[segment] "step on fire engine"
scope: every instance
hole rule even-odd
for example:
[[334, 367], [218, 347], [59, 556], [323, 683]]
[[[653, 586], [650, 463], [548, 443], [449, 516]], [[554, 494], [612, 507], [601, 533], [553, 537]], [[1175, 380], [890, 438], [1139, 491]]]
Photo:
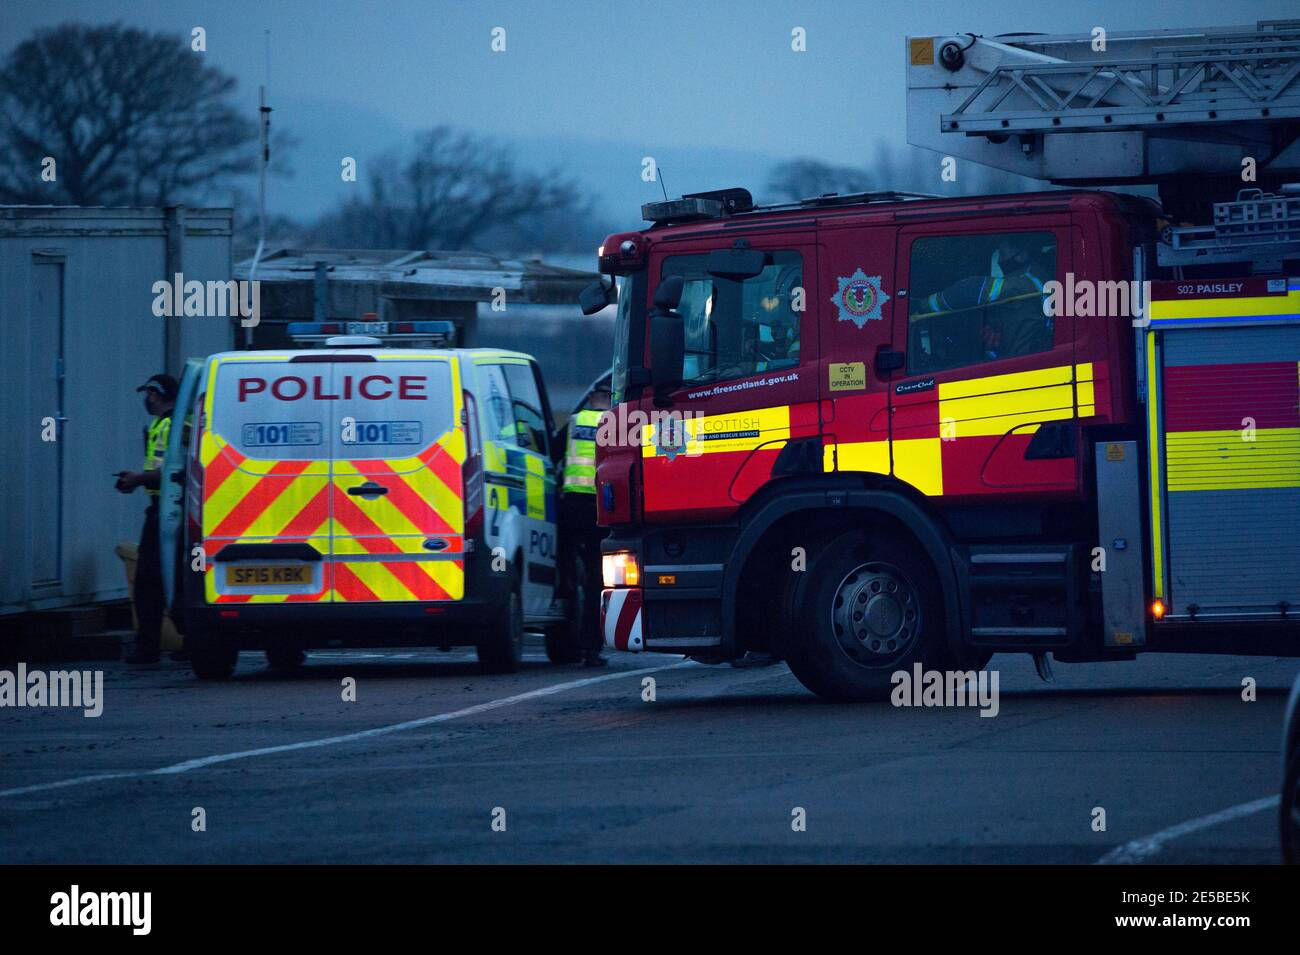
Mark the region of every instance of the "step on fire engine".
[[[785, 205], [756, 206], [743, 188], [695, 194], [642, 207], [649, 229], [610, 236], [598, 254], [601, 272], [619, 279], [613, 422], [652, 421], [598, 447], [597, 496], [605, 539], [602, 626], [609, 645], [721, 662], [755, 650], [782, 656], [808, 689], [838, 700], [884, 696], [897, 669], [977, 669], [995, 652], [1030, 652], [1046, 677], [1049, 661], [1128, 660], [1141, 650], [1300, 654], [1300, 278], [1300, 178], [1300, 20], [1237, 28], [1110, 34], [1101, 50], [1094, 35], [1020, 35], [988, 39], [969, 34], [906, 39], [910, 142], [1069, 188], [1019, 195], [947, 198], [888, 193], [823, 196]], [[1157, 187], [1161, 200], [1079, 187], [1105, 185]], [[612, 283], [584, 293], [584, 308], [597, 309], [613, 298]]]

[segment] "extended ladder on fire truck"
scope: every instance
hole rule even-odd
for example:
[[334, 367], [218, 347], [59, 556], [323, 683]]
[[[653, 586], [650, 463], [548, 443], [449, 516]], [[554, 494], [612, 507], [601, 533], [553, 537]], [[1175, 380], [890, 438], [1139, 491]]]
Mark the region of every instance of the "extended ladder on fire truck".
[[1125, 544], [1101, 578], [1107, 647], [1141, 645], [1145, 596], [1158, 619], [1185, 624], [1293, 620], [1300, 603], [1300, 421], [1296, 421], [1297, 368], [1300, 364], [1300, 279], [1282, 274], [1300, 258], [1300, 186], [1286, 184], [1300, 179], [1300, 19], [1236, 27], [1059, 35], [1017, 34], [986, 38], [971, 34], [907, 38], [908, 139], [911, 144], [1054, 184], [1158, 187], [1166, 222], [1157, 241], [1134, 248], [1133, 279], [1158, 280], [1136, 336], [1135, 396], [1143, 406], [1145, 446], [1128, 455], [1113, 442], [1095, 448], [1099, 541]]

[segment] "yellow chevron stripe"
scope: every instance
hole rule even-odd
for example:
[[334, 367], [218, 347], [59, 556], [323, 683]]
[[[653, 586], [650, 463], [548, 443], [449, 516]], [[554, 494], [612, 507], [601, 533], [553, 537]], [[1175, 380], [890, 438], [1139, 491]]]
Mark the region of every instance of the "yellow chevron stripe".
[[334, 541], [333, 553], [342, 556], [368, 555], [374, 553], [371, 547], [365, 546], [379, 540], [391, 542], [403, 554], [425, 554], [429, 553], [423, 547], [423, 541], [431, 535], [421, 534], [383, 534], [379, 535], [335, 536]]
[[1300, 428], [1257, 429], [1253, 441], [1243, 440], [1243, 432], [1236, 430], [1188, 432], [1168, 432], [1165, 437], [1166, 451], [1166, 476], [1169, 492], [1300, 487]]
[[1248, 315], [1252, 316], [1285, 315], [1300, 311], [1300, 291], [1290, 291], [1285, 295], [1246, 297], [1153, 300], [1149, 302], [1151, 319], [1188, 318], [1216, 318]]
[[[419, 470], [392, 476], [393, 480], [402, 480], [414, 494], [426, 502], [447, 524], [453, 533], [462, 533], [464, 525], [464, 508], [462, 496], [449, 487], [430, 469], [422, 465]], [[364, 513], [384, 531], [394, 535], [409, 534], [423, 534], [424, 530], [411, 521], [390, 497], [380, 497], [370, 501], [358, 502]], [[334, 478], [334, 493], [343, 494], [358, 478], [358, 472], [350, 462], [335, 462], [336, 466], [343, 464], [349, 465], [341, 474], [337, 469]], [[349, 531], [341, 524], [336, 531], [341, 535], [348, 535]]]
[[[1023, 426], [1074, 417], [1075, 411], [1074, 366], [1058, 366], [1050, 368], [939, 384], [939, 421], [954, 421], [957, 438], [971, 436], [1000, 436]], [[1090, 380], [1087, 393], [1090, 407], [1092, 397]]]
[[526, 503], [529, 518], [544, 520], [546, 515], [545, 506], [545, 466], [542, 460], [532, 455], [525, 455], [525, 462], [526, 471], [525, 478]]
[[[454, 428], [440, 436], [438, 440], [432, 443], [440, 447], [445, 455], [458, 465], [463, 464], [466, 456], [466, 446], [463, 432]], [[381, 460], [385, 469], [396, 474], [406, 474], [427, 470], [426, 462], [417, 455], [406, 457]], [[334, 460], [334, 475], [355, 475], [360, 473], [351, 459], [342, 457]], [[355, 460], [371, 460], [358, 455]]]
[[221, 453], [226, 443], [220, 436], [206, 430], [202, 436], [200, 447], [200, 460], [203, 467], [207, 468]]
[[983, 396], [993, 393], [1017, 392], [1071, 383], [1073, 370], [1069, 364], [1047, 368], [939, 383], [939, 396], [941, 400]]
[[458, 600], [463, 599], [465, 590], [464, 586], [465, 576], [462, 562], [458, 567], [458, 562], [446, 561], [423, 562], [419, 565], [446, 591], [451, 599]]
[[[382, 563], [372, 562], [347, 562], [347, 568], [371, 590], [380, 601], [413, 601], [418, 599], [414, 593]], [[423, 562], [407, 562], [408, 566], [422, 569]], [[336, 592], [333, 599], [346, 603], [346, 598]]]
[[1075, 371], [1077, 412], [1079, 417], [1088, 417], [1096, 414], [1095, 401], [1095, 377], [1092, 363], [1081, 363], [1074, 366]]
[[825, 471], [859, 471], [886, 474], [890, 473], [890, 462], [889, 441], [882, 440], [867, 442], [849, 442], [826, 445], [823, 454], [823, 466]]
[[892, 446], [894, 473], [895, 477], [915, 487], [927, 496], [941, 496], [943, 492], [943, 482], [941, 452], [941, 438], [894, 440]]
[[[375, 561], [345, 561], [346, 567], [375, 593], [380, 601], [411, 601], [417, 599], [410, 589], [383, 564]], [[407, 561], [406, 566], [414, 568], [429, 577], [443, 589], [451, 600], [459, 600], [464, 598], [464, 566], [452, 561]], [[331, 595], [331, 599], [340, 602], [350, 602], [342, 593], [335, 591]]]
[[1160, 484], [1160, 471], [1159, 410], [1160, 406], [1159, 379], [1157, 363], [1156, 334], [1149, 330], [1145, 336], [1145, 349], [1147, 357], [1147, 417], [1149, 460], [1149, 479], [1148, 484], [1150, 496], [1153, 585], [1153, 597], [1163, 598], [1164, 575], [1163, 560], [1162, 495]]
[[239, 536], [269, 537], [277, 535], [325, 485], [329, 462], [313, 462], [303, 474], [292, 477], [266, 476], [262, 464], [273, 464], [277, 462], [261, 462], [255, 471], [233, 470], [204, 503], [203, 516], [204, 536], [211, 536], [233, 510], [247, 498], [274, 493], [283, 487], [272, 503], [239, 532]]

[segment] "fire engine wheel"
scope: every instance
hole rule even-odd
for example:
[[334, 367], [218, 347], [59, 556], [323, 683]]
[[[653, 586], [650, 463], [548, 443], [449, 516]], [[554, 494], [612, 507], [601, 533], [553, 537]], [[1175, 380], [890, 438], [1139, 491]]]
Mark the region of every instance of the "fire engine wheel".
[[232, 647], [219, 644], [201, 644], [190, 649], [190, 660], [193, 673], [199, 680], [226, 680], [233, 674], [238, 658], [238, 651]]
[[512, 576], [507, 598], [503, 602], [503, 607], [496, 619], [483, 630], [476, 648], [477, 657], [482, 668], [489, 673], [513, 673], [519, 670], [522, 663], [524, 636], [522, 601], [517, 574]]
[[1300, 749], [1291, 754], [1288, 760], [1282, 788], [1279, 817], [1280, 823], [1283, 860], [1289, 864], [1300, 864]]
[[885, 699], [892, 689], [892, 673], [920, 662], [928, 668], [942, 668], [947, 657], [943, 631], [942, 601], [932, 568], [916, 546], [904, 537], [872, 536], [856, 531], [833, 536], [815, 548], [805, 573], [798, 574], [788, 602], [786, 657], [791, 670], [805, 687], [823, 697], [846, 702]]

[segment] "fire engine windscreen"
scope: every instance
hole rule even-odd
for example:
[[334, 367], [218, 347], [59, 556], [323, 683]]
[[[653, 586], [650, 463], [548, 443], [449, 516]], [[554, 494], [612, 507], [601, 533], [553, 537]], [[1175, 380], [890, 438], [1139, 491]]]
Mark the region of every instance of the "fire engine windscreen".
[[796, 310], [796, 290], [802, 289], [802, 257], [796, 251], [776, 251], [767, 253], [765, 268], [758, 275], [740, 280], [709, 275], [707, 254], [671, 256], [663, 261], [662, 277], [680, 275], [684, 281], [683, 294], [677, 310], [683, 317], [685, 329], [685, 354], [683, 384], [735, 379], [798, 366], [800, 351], [800, 312]]
[[260, 362], [254, 361], [223, 361], [216, 372], [211, 429], [247, 457], [280, 460], [317, 460], [333, 458], [375, 459], [411, 457], [430, 445], [453, 427], [450, 369], [447, 361], [397, 360], [375, 362], [319, 363]]
[[976, 235], [918, 237], [911, 245], [910, 261], [907, 370], [909, 374], [933, 372], [1044, 351], [1053, 347], [1054, 318], [1044, 314], [1044, 284], [1056, 278], [1057, 242], [1051, 231]]

